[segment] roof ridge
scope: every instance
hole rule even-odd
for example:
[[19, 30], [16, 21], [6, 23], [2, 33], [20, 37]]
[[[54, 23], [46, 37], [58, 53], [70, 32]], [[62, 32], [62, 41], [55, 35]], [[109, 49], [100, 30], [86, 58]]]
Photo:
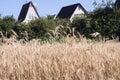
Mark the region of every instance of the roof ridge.
[[34, 8], [36, 13], [37, 13], [38, 17], [40, 17], [35, 6], [31, 0], [31, 3], [33, 7]]
[[62, 7], [65, 8], [63, 7], [68, 7], [78, 5], [82, 5], [79, 3], [75, 3], [77, 4], [74, 4]]
[[75, 3], [77, 4], [74, 4], [62, 7], [57, 16], [59, 18], [64, 18], [62, 19], [67, 18], [69, 18], [69, 20], [74, 13], [77, 7], [80, 7], [85, 14], [87, 14], [87, 12], [84, 8], [80, 3]]

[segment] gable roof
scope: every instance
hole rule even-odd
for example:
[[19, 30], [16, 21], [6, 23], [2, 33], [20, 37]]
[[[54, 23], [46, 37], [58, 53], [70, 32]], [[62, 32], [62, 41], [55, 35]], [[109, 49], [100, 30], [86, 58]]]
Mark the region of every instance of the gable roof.
[[34, 9], [38, 17], [40, 17], [35, 7], [32, 2], [32, 1], [29, 2], [23, 5], [19, 16], [18, 19], [18, 21], [24, 21], [26, 17], [28, 10], [30, 6], [31, 5]]
[[62, 8], [58, 14], [57, 17], [60, 18], [70, 18], [71, 17], [78, 6], [83, 10], [86, 15], [87, 13], [87, 12], [80, 3], [76, 3], [78, 4], [75, 4], [63, 7]]

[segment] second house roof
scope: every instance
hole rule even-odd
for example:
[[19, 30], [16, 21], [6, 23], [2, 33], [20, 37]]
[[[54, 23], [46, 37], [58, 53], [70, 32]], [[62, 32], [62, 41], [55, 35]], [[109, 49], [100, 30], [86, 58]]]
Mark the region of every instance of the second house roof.
[[87, 12], [84, 8], [80, 3], [76, 3], [78, 4], [75, 4], [63, 7], [62, 8], [58, 14], [57, 17], [60, 18], [70, 18], [71, 17], [78, 6], [83, 10], [86, 15]]

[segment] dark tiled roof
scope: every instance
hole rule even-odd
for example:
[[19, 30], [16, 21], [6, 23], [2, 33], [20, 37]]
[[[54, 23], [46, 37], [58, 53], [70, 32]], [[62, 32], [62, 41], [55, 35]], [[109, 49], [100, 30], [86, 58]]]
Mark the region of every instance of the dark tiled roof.
[[78, 5], [82, 10], [83, 10], [86, 15], [87, 12], [82, 6], [80, 3], [76, 3], [78, 4], [74, 4], [69, 6], [62, 7], [62, 8], [58, 14], [57, 17], [60, 18], [70, 18], [74, 12]]
[[39, 15], [35, 7], [31, 1], [23, 5], [19, 16], [18, 19], [18, 21], [24, 21], [26, 17], [30, 4], [32, 5], [35, 11], [39, 18]]

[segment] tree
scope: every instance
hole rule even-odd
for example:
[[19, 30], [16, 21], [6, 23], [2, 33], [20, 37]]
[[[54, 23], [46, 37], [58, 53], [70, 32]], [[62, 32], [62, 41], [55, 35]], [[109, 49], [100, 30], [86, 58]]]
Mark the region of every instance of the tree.
[[6, 16], [1, 19], [0, 20], [0, 31], [5, 35], [3, 36], [10, 37], [12, 33], [11, 30], [15, 24], [15, 18], [14, 20], [13, 16]]
[[120, 0], [116, 0], [115, 4], [113, 5], [117, 8], [120, 8]]

